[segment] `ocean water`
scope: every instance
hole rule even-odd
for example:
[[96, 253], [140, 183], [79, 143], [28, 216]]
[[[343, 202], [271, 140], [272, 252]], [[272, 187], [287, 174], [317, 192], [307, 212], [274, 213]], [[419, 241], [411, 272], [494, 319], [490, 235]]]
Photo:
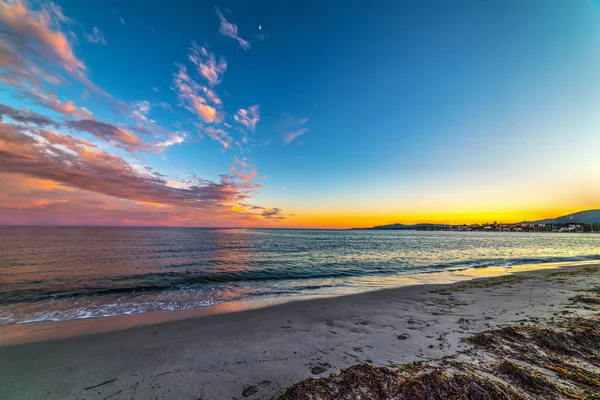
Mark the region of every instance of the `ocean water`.
[[346, 294], [417, 281], [419, 277], [448, 276], [448, 271], [461, 271], [492, 267], [510, 268], [518, 265], [587, 260], [600, 260], [600, 235], [590, 234], [376, 231], [268, 230], [168, 228], [54, 227], [0, 227], [0, 326], [37, 321], [56, 321], [208, 306], [224, 302], [264, 298]]

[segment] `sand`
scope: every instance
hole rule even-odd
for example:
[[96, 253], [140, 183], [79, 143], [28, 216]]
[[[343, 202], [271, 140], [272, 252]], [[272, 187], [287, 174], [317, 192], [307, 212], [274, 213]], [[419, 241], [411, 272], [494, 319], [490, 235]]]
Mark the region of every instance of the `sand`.
[[[565, 312], [585, 316], [593, 312], [585, 307], [574, 307], [570, 299], [586, 288], [600, 286], [600, 276], [595, 265], [565, 267], [558, 270], [541, 270], [450, 285], [419, 285], [340, 297], [291, 302], [258, 309], [136, 327], [122, 330], [40, 342], [0, 346], [0, 399], [271, 399], [296, 382], [311, 376], [323, 377], [359, 362], [369, 362], [376, 366], [394, 366], [418, 360], [428, 360], [454, 354], [471, 346], [464, 338], [481, 331], [510, 324], [546, 322]], [[83, 325], [85, 320], [68, 326]], [[103, 319], [97, 319], [93, 324], [101, 324]]]

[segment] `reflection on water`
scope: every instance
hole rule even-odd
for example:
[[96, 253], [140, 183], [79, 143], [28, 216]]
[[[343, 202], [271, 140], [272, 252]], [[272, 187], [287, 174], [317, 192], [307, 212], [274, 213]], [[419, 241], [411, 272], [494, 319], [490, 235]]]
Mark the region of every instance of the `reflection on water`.
[[55, 321], [166, 310], [180, 310], [247, 299], [346, 294], [383, 287], [420, 283], [440, 283], [473, 277], [503, 274], [511, 267], [517, 265], [600, 259], [600, 235], [578, 234], [433, 232], [232, 230], [175, 228], [1, 227], [0, 233], [0, 325], [47, 320]]

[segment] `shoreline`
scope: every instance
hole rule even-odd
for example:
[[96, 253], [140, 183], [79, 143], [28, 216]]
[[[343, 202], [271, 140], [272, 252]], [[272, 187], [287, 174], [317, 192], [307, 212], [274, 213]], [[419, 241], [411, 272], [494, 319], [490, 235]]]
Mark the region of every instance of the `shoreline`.
[[5, 372], [0, 377], [0, 398], [81, 399], [177, 398], [190, 399], [272, 399], [298, 381], [310, 377], [322, 377], [356, 364], [367, 362], [380, 367], [441, 358], [469, 348], [465, 336], [489, 329], [523, 322], [548, 321], [559, 313], [591, 314], [586, 308], [571, 309], [570, 299], [588, 287], [600, 285], [600, 263], [550, 269], [540, 269], [446, 285], [425, 285], [385, 289], [353, 295], [291, 302], [242, 312], [218, 314], [66, 339], [0, 347], [0, 367]]
[[99, 334], [161, 324], [183, 320], [188, 320], [215, 315], [242, 312], [290, 303], [315, 299], [324, 299], [359, 295], [379, 291], [404, 289], [429, 285], [450, 285], [501, 276], [508, 276], [532, 271], [599, 264], [597, 260], [584, 260], [580, 261], [568, 261], [528, 264], [506, 267], [498, 266], [415, 274], [410, 274], [396, 279], [405, 283], [375, 288], [344, 294], [303, 295], [291, 297], [271, 297], [224, 302], [208, 306], [190, 308], [182, 310], [164, 310], [139, 313], [95, 317], [56, 321], [37, 321], [0, 326], [0, 348], [14, 345], [72, 338], [82, 336]]

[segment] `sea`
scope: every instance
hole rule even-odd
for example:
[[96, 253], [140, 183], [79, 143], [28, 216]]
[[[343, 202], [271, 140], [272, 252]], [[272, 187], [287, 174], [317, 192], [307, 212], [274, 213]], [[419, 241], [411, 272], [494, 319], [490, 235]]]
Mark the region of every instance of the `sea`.
[[417, 283], [443, 283], [480, 276], [510, 273], [524, 266], [534, 267], [600, 260], [600, 234], [480, 232], [333, 230], [206, 229], [192, 228], [77, 227], [0, 227], [0, 326], [45, 321], [59, 321], [211, 306], [226, 302], [276, 298], [296, 299], [305, 296], [334, 296]]

